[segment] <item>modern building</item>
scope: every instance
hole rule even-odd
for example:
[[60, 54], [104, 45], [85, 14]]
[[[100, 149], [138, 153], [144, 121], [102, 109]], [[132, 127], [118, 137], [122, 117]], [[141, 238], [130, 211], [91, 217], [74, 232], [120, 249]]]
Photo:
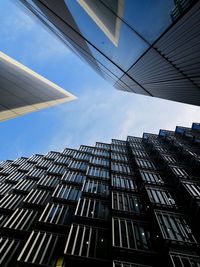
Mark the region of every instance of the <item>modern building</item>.
[[52, 82], [41, 76], [8, 56], [1, 52], [0, 53], [0, 117], [0, 121], [2, 121], [17, 117], [28, 113], [36, 111], [56, 105], [64, 102], [69, 101], [76, 99], [73, 95]]
[[45, 155], [34, 155], [29, 158], [24, 157], [0, 163], [0, 266], [15, 266], [72, 267], [79, 266], [148, 267], [200, 267], [199, 247], [200, 233], [199, 229], [200, 211], [200, 124], [194, 122], [191, 128], [177, 127], [175, 131], [160, 130], [159, 135], [144, 133], [143, 138], [128, 136], [126, 141], [113, 139], [110, 144], [98, 142], [94, 147], [82, 145], [78, 150], [67, 148], [60, 152], [51, 151]]
[[75, 1], [65, 0], [50, 1], [48, 0], [20, 0], [23, 5], [27, 7], [36, 16], [59, 38], [76, 53], [89, 63], [97, 72], [107, 79], [111, 81], [116, 88], [121, 90], [195, 105], [200, 105], [200, 33], [200, 26], [199, 22], [200, 12], [200, 1], [196, 0], [160, 0], [152, 1], [140, 0], [136, 1], [114, 0], [109, 1], [105, 0], [79, 0]]

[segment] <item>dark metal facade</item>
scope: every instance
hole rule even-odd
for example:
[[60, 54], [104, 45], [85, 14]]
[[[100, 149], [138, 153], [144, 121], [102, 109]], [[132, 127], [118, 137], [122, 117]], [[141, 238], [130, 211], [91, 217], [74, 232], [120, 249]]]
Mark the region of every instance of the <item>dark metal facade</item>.
[[99, 73], [104, 77], [112, 82], [116, 88], [125, 91], [182, 102], [200, 106], [200, 37], [199, 33], [200, 29], [200, 1], [196, 0], [178, 0], [152, 1], [147, 3], [146, 1], [126, 1], [122, 0], [110, 1], [100, 0], [96, 1], [80, 0], [76, 1], [62, 0], [55, 1], [43, 0], [19, 0], [69, 47], [76, 53], [84, 59]]
[[126, 141], [112, 139], [111, 144], [97, 142], [94, 147], [82, 146], [77, 150], [67, 148], [60, 152], [51, 151], [45, 155], [35, 155], [29, 158], [22, 157], [12, 161], [5, 161], [0, 164], [0, 242], [1, 246], [0, 255], [0, 266], [41, 266], [46, 267], [91, 266], [138, 267], [200, 267], [199, 251], [200, 189], [200, 125], [195, 122], [191, 128], [177, 127], [175, 132], [160, 130], [159, 135], [144, 133], [143, 138], [128, 136]]

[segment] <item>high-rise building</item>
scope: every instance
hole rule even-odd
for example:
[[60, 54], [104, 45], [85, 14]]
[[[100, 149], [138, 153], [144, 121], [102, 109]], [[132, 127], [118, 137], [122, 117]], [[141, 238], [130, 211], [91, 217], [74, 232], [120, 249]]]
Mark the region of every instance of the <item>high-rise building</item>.
[[65, 0], [59, 0], [55, 1], [47, 0], [19, 0], [35, 15], [59, 38], [69, 47], [89, 63], [94, 69], [104, 77], [110, 80], [116, 88], [125, 91], [187, 103], [200, 106], [200, 33], [200, 26], [199, 22], [200, 12], [200, 1], [196, 0], [160, 0], [152, 1], [140, 0], [136, 1], [128, 0], [79, 0], [75, 1]]
[[36, 111], [56, 105], [67, 101], [71, 101], [77, 98], [72, 94], [50, 81], [38, 74], [1, 52], [0, 53], [0, 117], [0, 121], [2, 121], [17, 117], [28, 113]]
[[160, 130], [159, 135], [144, 133], [143, 138], [128, 136], [126, 141], [112, 139], [111, 144], [98, 142], [94, 147], [81, 145], [78, 150], [67, 148], [60, 152], [51, 151], [45, 155], [34, 155], [29, 158], [23, 157], [13, 160], [4, 161], [0, 165], [0, 248], [0, 266], [36, 266], [51, 267], [99, 266], [128, 267], [200, 267], [200, 261], [199, 251], [200, 189], [200, 124], [194, 122], [191, 128], [177, 127], [175, 131]]

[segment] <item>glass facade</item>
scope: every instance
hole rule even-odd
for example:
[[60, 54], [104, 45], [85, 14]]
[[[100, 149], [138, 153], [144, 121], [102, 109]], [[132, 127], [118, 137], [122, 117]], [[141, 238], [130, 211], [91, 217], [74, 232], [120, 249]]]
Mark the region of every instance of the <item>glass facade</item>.
[[94, 147], [82, 145], [78, 150], [66, 148], [61, 152], [51, 151], [45, 155], [35, 155], [29, 158], [21, 158], [0, 163], [0, 266], [4, 267], [31, 267], [35, 266], [52, 267], [74, 267], [78, 266], [117, 267], [199, 267], [200, 258], [199, 253], [200, 188], [199, 179], [200, 167], [199, 163], [200, 147], [196, 141], [200, 136], [199, 128], [186, 129], [183, 133], [165, 130], [165, 135], [148, 134], [141, 138], [129, 136], [126, 141], [122, 140], [112, 139], [111, 144], [98, 142]]

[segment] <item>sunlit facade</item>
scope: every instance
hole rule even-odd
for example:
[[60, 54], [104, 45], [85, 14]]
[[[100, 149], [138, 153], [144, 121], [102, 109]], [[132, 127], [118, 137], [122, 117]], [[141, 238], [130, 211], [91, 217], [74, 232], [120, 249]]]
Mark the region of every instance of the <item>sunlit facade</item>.
[[194, 123], [191, 128], [177, 127], [175, 131], [160, 130], [159, 135], [144, 133], [143, 138], [128, 136], [126, 141], [114, 139], [109, 143], [97, 142], [95, 146], [89, 146], [81, 145], [79, 149], [73, 149], [67, 148], [60, 152], [51, 151], [45, 155], [36, 154], [28, 158], [22, 157], [13, 161], [9, 160], [0, 163], [0, 267], [31, 267], [35, 266], [52, 267], [75, 267], [79, 266], [118, 267], [200, 267], [199, 247], [200, 235], [199, 229], [200, 211], [200, 124]]
[[36, 111], [76, 99], [76, 97], [67, 91], [33, 71], [0, 51], [0, 122], [24, 115], [28, 113]]
[[75, 1], [67, 0], [52, 1], [46, 0], [19, 0], [33, 13], [70, 48], [76, 53], [86, 60], [97, 72], [110, 81], [118, 89], [125, 91], [182, 102], [196, 105], [200, 105], [200, 53], [200, 37], [199, 33], [200, 1], [196, 0], [162, 0], [150, 1], [142, 0], [138, 1], [128, 0], [79, 0]]

